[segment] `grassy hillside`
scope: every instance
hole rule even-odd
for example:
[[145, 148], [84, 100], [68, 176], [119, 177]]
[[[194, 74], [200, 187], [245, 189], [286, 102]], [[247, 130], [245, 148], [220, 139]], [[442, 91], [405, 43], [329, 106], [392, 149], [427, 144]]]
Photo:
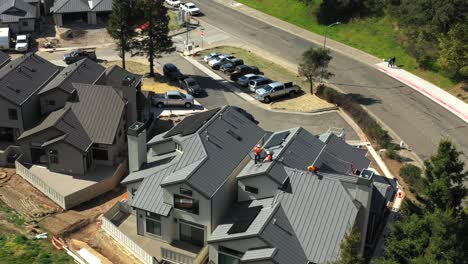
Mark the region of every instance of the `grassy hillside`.
[[[436, 72], [424, 70], [418, 67], [415, 59], [409, 55], [403, 48], [400, 42], [400, 35], [396, 26], [387, 16], [382, 18], [376, 18], [356, 19], [348, 24], [344, 24], [330, 28], [327, 33], [328, 37], [364, 51], [377, 57], [382, 59], [394, 56], [397, 58], [397, 64], [402, 65], [407, 70], [449, 91], [453, 89], [455, 85], [453, 81]], [[273, 16], [303, 28], [323, 35], [327, 26], [319, 25], [316, 18], [316, 13], [321, 1], [317, 0], [309, 6], [298, 0], [236, 0], [239, 2]]]

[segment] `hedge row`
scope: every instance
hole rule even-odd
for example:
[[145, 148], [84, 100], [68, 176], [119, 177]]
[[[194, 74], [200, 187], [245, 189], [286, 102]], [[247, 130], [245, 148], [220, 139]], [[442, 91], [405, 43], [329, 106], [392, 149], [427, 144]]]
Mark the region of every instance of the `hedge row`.
[[387, 131], [383, 129], [369, 113], [358, 104], [351, 99], [348, 95], [341, 93], [337, 91], [332, 88], [322, 85], [317, 88], [316, 95], [325, 100], [329, 102], [337, 105], [343, 109], [347, 113], [351, 116], [371, 140], [373, 140], [378, 144], [380, 148], [386, 148], [390, 146], [391, 139]]

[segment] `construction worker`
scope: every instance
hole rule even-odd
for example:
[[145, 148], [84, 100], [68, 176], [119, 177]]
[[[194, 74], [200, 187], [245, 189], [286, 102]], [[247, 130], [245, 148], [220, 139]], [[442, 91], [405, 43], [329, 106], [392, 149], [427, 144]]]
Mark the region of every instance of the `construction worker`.
[[273, 152], [268, 150], [267, 153], [267, 155], [263, 162], [268, 162], [273, 160]]
[[256, 165], [258, 161], [259, 163], [260, 161], [260, 157], [262, 150], [260, 145], [259, 144], [254, 148], [253, 153], [254, 151], [254, 161]]

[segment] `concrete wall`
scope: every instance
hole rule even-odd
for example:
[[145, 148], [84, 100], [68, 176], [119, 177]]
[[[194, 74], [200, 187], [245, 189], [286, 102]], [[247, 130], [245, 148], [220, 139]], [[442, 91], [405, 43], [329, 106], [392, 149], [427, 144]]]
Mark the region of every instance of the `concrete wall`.
[[[41, 112], [42, 114], [49, 113], [53, 111], [63, 107], [68, 99], [69, 98], [69, 94], [60, 89], [54, 89], [52, 90], [40, 95], [40, 104]], [[50, 105], [49, 106], [48, 101], [52, 100], [55, 101], [55, 106]]]
[[[257, 175], [257, 176], [240, 179], [238, 182], [238, 201], [244, 201], [251, 200], [260, 199], [268, 197], [273, 197], [278, 189], [278, 184], [271, 179], [271, 178], [266, 175]], [[258, 189], [258, 194], [255, 194], [244, 191], [245, 185], [247, 185]]]
[[[212, 230], [211, 225], [211, 202], [192, 188], [183, 183], [178, 184], [170, 186], [165, 186], [163, 189], [163, 196], [164, 202], [173, 206], [174, 206], [174, 201], [173, 194], [180, 194], [180, 187], [187, 189], [192, 190], [192, 198], [199, 201], [199, 213], [198, 215], [187, 212], [186, 211], [174, 208], [171, 210], [172, 217], [205, 226], [205, 242], [209, 233], [210, 235]], [[176, 227], [175, 239], [179, 240], [178, 227]], [[171, 222], [175, 225], [178, 223]]]
[[[45, 148], [48, 159], [49, 166], [48, 167], [50, 171], [62, 173], [71, 174], [83, 175], [86, 173], [85, 160], [85, 153], [66, 143], [60, 141], [56, 143], [51, 145], [50, 145]], [[56, 150], [58, 157], [58, 163], [51, 163], [49, 150]]]

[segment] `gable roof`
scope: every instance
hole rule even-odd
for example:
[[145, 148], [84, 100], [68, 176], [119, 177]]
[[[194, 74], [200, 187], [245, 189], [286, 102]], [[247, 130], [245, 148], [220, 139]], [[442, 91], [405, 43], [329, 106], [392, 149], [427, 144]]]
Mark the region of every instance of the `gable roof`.
[[97, 1], [92, 1], [92, 11], [97, 12], [101, 12], [112, 11], [112, 0], [95, 0]]
[[317, 166], [320, 171], [337, 172], [347, 174], [352, 173], [352, 167], [361, 170], [368, 167], [371, 161], [365, 157], [366, 151], [354, 148], [338, 137], [334, 134], [330, 135], [330, 139], [326, 144], [303, 128], [299, 127], [291, 129], [277, 132], [272, 134], [263, 146], [263, 149], [273, 151], [274, 162], [269, 162], [257, 164], [252, 160], [244, 167], [237, 177], [239, 179], [246, 177], [250, 177], [261, 174], [267, 175], [281, 186], [287, 178], [285, 167], [289, 167], [304, 170], [309, 166], [313, 164]]
[[40, 132], [53, 128], [61, 132], [61, 135], [50, 139], [45, 142], [43, 146], [49, 145], [61, 141], [63, 141], [75, 147], [80, 150], [85, 152], [92, 144], [91, 140], [84, 129], [81, 125], [79, 120], [70, 108], [71, 107], [66, 107], [52, 112], [38, 125], [30, 130], [24, 131], [18, 139], [19, 140], [26, 138]]
[[80, 121], [86, 132], [94, 143], [113, 144], [114, 139], [125, 107], [125, 104], [123, 100], [114, 89], [110, 86], [93, 85], [89, 84], [73, 83], [73, 87], [76, 89], [79, 102], [67, 102]]
[[113, 65], [105, 70], [101, 75], [96, 81], [95, 84], [104, 85], [109, 85], [115, 88], [119, 88], [123, 87], [122, 82], [126, 77], [130, 77], [134, 80], [131, 83], [131, 87], [136, 88], [141, 82], [144, 76], [136, 74], [130, 72], [125, 69], [124, 69], [117, 65]]
[[0, 96], [18, 105], [21, 105], [32, 96], [38, 92], [40, 88], [44, 85], [59, 72], [59, 68], [55, 65], [44, 59], [32, 53], [29, 53], [12, 61], [0, 69]]
[[51, 14], [52, 13], [69, 13], [84, 12], [88, 12], [92, 10], [86, 0], [56, 0], [53, 5], [50, 9]]
[[3, 0], [0, 6], [0, 19], [2, 23], [6, 23], [19, 22], [19, 20], [24, 19], [36, 18], [37, 13], [36, 12], [36, 7], [28, 3], [23, 0]]
[[2, 51], [0, 51], [0, 68], [7, 64], [7, 63], [11, 61], [11, 57], [6, 53]]
[[76, 82], [83, 83], [93, 83], [105, 70], [105, 68], [97, 63], [87, 58], [69, 65], [65, 68], [40, 91], [39, 94], [42, 94], [54, 89], [60, 89], [64, 91], [70, 95], [75, 89], [72, 84]]

